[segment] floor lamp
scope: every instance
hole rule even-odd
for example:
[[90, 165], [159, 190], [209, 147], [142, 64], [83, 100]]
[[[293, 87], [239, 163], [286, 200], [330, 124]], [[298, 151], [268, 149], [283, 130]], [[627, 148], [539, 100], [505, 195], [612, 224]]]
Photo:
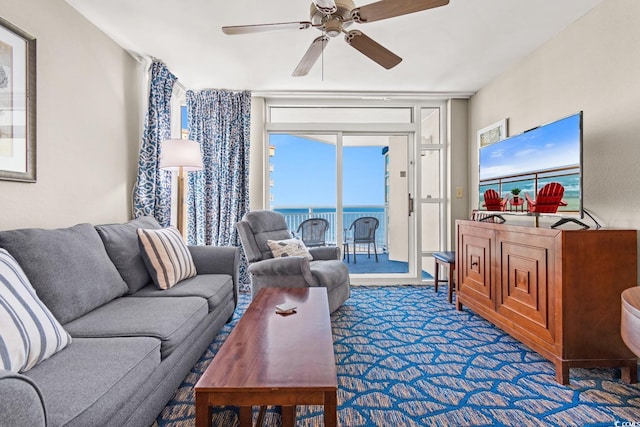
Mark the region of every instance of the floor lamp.
[[185, 173], [192, 171], [202, 170], [204, 168], [199, 144], [194, 141], [183, 139], [172, 139], [161, 142], [160, 164], [159, 168], [165, 170], [178, 171], [177, 212], [177, 227], [182, 235], [185, 237], [184, 210], [184, 181]]

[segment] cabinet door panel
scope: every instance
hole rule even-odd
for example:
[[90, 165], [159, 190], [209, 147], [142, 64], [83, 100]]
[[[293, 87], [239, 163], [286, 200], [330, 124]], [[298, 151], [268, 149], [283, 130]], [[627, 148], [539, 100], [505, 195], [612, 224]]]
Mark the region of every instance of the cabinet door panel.
[[460, 267], [460, 280], [458, 292], [472, 296], [475, 301], [492, 309], [495, 309], [495, 303], [493, 300], [493, 289], [491, 277], [492, 271], [491, 265], [493, 241], [494, 233], [490, 230], [486, 230], [474, 228], [466, 228], [460, 231], [461, 238], [459, 243], [462, 256], [462, 264]]
[[497, 238], [501, 267], [499, 271], [500, 292], [497, 309], [498, 313], [537, 337], [551, 343], [555, 340], [553, 295], [549, 278], [553, 276], [553, 239], [547, 239], [537, 236], [530, 239], [515, 238], [508, 233], [499, 233]]

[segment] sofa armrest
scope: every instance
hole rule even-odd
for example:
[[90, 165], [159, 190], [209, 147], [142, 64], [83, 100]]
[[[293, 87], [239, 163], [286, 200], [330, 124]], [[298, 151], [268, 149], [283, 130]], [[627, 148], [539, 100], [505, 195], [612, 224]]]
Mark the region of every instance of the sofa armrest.
[[249, 267], [249, 271], [251, 275], [269, 279], [271, 283], [269, 287], [292, 287], [311, 286], [317, 282], [312, 276], [308, 259], [304, 257], [283, 257], [268, 259], [252, 263]]
[[235, 247], [217, 246], [188, 246], [189, 250], [192, 256], [198, 274], [227, 274], [231, 276], [234, 284], [234, 298], [237, 305], [238, 300], [239, 278], [240, 253], [239, 248]]
[[22, 427], [35, 426], [46, 426], [46, 413], [42, 396], [40, 391], [36, 384], [29, 378], [24, 375], [18, 374], [0, 369], [0, 408], [0, 424], [10, 426]]
[[336, 246], [324, 246], [322, 247], [314, 247], [308, 248], [310, 253], [314, 260], [341, 260], [341, 250]]

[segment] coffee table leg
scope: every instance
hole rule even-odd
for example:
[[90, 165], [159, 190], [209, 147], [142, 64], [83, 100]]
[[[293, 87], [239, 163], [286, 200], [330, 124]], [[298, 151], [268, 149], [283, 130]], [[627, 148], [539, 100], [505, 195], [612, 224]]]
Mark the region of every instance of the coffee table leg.
[[337, 391], [325, 392], [324, 411], [324, 419], [325, 427], [337, 427]]
[[210, 408], [208, 404], [207, 396], [202, 394], [196, 393], [196, 427], [212, 427], [212, 420]]
[[240, 427], [252, 427], [253, 423], [253, 415], [252, 406], [241, 406], [239, 409], [239, 423]]
[[282, 420], [282, 427], [294, 427], [296, 423], [296, 406], [281, 406]]

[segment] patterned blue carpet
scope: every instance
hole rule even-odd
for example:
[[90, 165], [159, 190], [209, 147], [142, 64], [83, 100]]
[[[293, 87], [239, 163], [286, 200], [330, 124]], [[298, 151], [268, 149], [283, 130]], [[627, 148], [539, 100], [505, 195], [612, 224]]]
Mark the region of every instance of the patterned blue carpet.
[[[565, 386], [556, 383], [552, 364], [470, 311], [457, 312], [446, 300], [446, 287], [436, 295], [431, 287], [400, 286], [396, 287], [353, 288], [351, 299], [332, 315], [334, 345], [338, 374], [338, 421], [340, 426], [625, 426], [640, 425], [640, 384], [630, 385], [621, 381], [619, 369], [571, 369], [571, 385]], [[247, 306], [249, 297], [243, 294], [233, 321], [219, 334], [154, 424], [161, 426], [194, 426], [194, 403], [193, 386]], [[323, 426], [322, 407], [298, 407], [297, 426]], [[236, 408], [216, 408], [213, 426], [237, 426]], [[269, 407], [265, 425], [280, 426], [280, 419], [276, 408]]]

